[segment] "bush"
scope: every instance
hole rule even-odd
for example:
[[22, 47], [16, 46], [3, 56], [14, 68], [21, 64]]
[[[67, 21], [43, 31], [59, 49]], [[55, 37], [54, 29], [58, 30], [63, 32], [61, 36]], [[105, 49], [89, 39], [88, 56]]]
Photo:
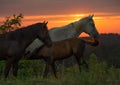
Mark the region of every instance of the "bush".
[[9, 17], [11, 16], [5, 18], [5, 20], [1, 26], [0, 25], [0, 30], [3, 34], [4, 33], [17, 29], [21, 26], [21, 19], [24, 17], [22, 16], [24, 15], [20, 14], [16, 16], [14, 13], [13, 17]]

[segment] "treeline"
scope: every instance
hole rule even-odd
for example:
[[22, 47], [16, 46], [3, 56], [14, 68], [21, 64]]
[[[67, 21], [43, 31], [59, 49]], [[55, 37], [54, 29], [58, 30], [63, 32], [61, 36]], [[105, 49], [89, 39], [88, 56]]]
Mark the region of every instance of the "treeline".
[[120, 35], [119, 34], [115, 34], [112, 33], [108, 34], [101, 34], [99, 39], [100, 43], [100, 45], [96, 47], [92, 47], [87, 45], [86, 48], [84, 55], [85, 53], [85, 57], [89, 57], [91, 53], [93, 53], [97, 56], [99, 60], [103, 60], [106, 61], [109, 66], [113, 66], [118, 67], [120, 68]]

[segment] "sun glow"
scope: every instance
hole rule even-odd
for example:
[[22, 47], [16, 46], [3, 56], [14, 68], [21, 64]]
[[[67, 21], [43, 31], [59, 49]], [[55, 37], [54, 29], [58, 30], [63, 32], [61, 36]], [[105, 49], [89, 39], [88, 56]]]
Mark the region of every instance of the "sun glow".
[[[48, 26], [49, 30], [50, 29], [54, 27], [57, 27], [66, 25], [70, 23], [78, 20], [84, 17], [89, 16], [88, 14], [69, 14], [67, 15], [45, 15], [41, 16], [43, 15], [39, 16], [25, 16], [23, 25], [27, 25], [38, 22], [46, 20], [47, 21], [49, 21]], [[105, 14], [96, 14], [93, 18], [95, 22], [96, 27], [100, 33], [104, 33], [108, 32], [107, 33], [111, 32], [120, 33], [119, 27], [120, 28], [119, 24], [120, 20], [120, 16], [116, 16], [110, 15], [107, 16], [107, 14], [103, 15]]]
[[70, 16], [78, 17], [82, 17], [86, 15], [84, 14], [74, 14]]
[[[89, 14], [66, 14], [64, 15], [48, 15], [32, 16], [24, 16], [24, 19], [22, 20], [23, 22], [22, 21], [22, 26], [26, 26], [31, 24], [39, 22], [48, 21], [48, 28], [50, 29], [54, 27], [56, 27], [63, 26], [75, 21], [79, 20], [84, 17], [89, 16]], [[100, 33], [104, 33], [108, 32], [107, 33], [111, 32], [112, 34], [112, 32], [116, 33], [120, 33], [120, 28], [119, 30], [120, 26], [119, 24], [120, 20], [120, 15], [116, 15], [100, 13], [96, 13], [93, 18], [95, 22], [96, 27]], [[0, 24], [3, 23], [4, 19], [4, 17], [0, 17]]]
[[65, 25], [80, 19], [84, 16], [86, 15], [82, 14], [69, 14], [67, 15], [48, 15], [34, 16], [24, 16], [23, 25], [24, 26], [34, 23], [38, 22], [49, 21], [48, 25], [50, 29], [51, 28], [53, 27]]

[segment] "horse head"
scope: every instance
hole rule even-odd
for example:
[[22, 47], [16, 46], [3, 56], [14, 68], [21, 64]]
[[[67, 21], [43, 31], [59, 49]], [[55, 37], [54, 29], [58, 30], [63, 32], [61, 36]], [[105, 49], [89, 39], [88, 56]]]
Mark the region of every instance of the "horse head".
[[38, 33], [38, 38], [49, 47], [52, 45], [52, 41], [49, 35], [48, 30], [47, 23], [49, 23], [44, 21], [43, 23], [40, 23], [41, 28], [40, 31], [36, 32]]
[[96, 40], [97, 40], [97, 39], [99, 35], [99, 34], [96, 28], [93, 18], [94, 15], [89, 15], [89, 16], [82, 19], [81, 22], [83, 20], [82, 24], [84, 25], [82, 25], [83, 29], [82, 27], [83, 32], [87, 33], [88, 34], [93, 38]]

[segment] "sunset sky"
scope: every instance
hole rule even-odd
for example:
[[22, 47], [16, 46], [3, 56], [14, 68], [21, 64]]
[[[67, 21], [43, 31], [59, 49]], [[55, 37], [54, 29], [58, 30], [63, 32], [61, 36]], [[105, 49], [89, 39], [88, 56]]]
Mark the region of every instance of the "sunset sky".
[[19, 15], [17, 14], [22, 13], [24, 16], [23, 23], [22, 21], [22, 26], [24, 26], [38, 22], [46, 20], [47, 21], [49, 21], [48, 26], [49, 29], [53, 27], [62, 26], [70, 23], [80, 19], [89, 15], [90, 14], [94, 14], [94, 19], [96, 27], [100, 33], [119, 33], [120, 35], [120, 0], [0, 0], [0, 23], [1, 25], [3, 20], [4, 22], [4, 17], [8, 16], [12, 16], [14, 14]]

